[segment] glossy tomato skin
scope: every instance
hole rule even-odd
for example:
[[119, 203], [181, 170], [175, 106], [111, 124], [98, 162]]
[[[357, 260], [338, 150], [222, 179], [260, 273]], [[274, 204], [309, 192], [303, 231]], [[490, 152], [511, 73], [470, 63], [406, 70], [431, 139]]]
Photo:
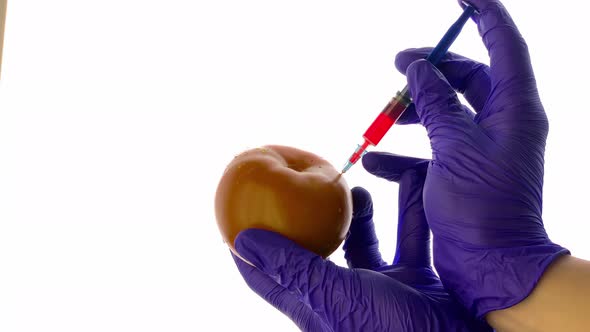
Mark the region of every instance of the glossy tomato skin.
[[350, 189], [342, 176], [330, 163], [313, 153], [290, 147], [273, 145], [247, 151], [235, 157], [227, 167], [218, 185], [215, 200], [215, 209], [218, 226], [224, 240], [234, 252], [234, 239], [240, 231], [249, 228], [259, 228], [277, 232], [289, 238], [305, 248], [325, 258], [334, 252], [343, 241], [349, 229], [352, 213], [352, 203]]

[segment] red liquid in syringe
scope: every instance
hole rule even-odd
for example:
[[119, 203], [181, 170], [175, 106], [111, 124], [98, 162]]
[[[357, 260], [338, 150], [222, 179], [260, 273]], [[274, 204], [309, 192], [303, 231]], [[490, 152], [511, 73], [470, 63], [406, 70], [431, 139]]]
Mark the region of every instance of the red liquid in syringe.
[[363, 135], [364, 141], [363, 145], [359, 147], [351, 157], [349, 162], [353, 164], [357, 162], [362, 156], [367, 147], [370, 145], [376, 146], [393, 125], [407, 108], [407, 104], [406, 104], [400, 100], [400, 96], [397, 96], [391, 100], [380, 114], [376, 118]]

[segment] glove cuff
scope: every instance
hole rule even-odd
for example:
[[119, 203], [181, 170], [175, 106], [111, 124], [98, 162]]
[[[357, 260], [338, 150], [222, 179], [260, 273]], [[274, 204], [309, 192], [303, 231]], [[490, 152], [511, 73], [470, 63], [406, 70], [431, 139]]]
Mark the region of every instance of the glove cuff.
[[[550, 242], [545, 244], [512, 248], [486, 249], [445, 248], [450, 244], [444, 244], [434, 250], [435, 256], [435, 265], [443, 283], [462, 303], [466, 307], [478, 317], [482, 318], [491, 311], [504, 309], [517, 304], [529, 296], [550, 264], [560, 257], [571, 254], [570, 251], [556, 244]], [[458, 257], [456, 252], [462, 252]]]

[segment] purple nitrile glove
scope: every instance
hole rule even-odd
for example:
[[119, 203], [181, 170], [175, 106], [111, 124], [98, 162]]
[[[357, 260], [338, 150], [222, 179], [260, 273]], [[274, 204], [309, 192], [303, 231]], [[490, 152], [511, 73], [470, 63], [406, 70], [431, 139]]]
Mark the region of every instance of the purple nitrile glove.
[[303, 331], [491, 331], [488, 325], [469, 316], [466, 310], [449, 295], [430, 266], [430, 236], [424, 213], [422, 201], [422, 190], [426, 173], [427, 162], [413, 158], [398, 158], [396, 170], [390, 179], [400, 183], [398, 240], [394, 263], [390, 266], [383, 261], [379, 252], [372, 218], [373, 212], [371, 197], [367, 191], [359, 187], [353, 189], [353, 218], [348, 236], [343, 245], [349, 268], [340, 267], [304, 249], [284, 237], [272, 232], [254, 229], [245, 230], [236, 237], [235, 246], [239, 254], [258, 268], [253, 267], [234, 256], [238, 269], [251, 289], [287, 316]]
[[[542, 216], [542, 194], [545, 144], [548, 132], [548, 121], [537, 90], [526, 44], [508, 13], [499, 1], [489, 0], [470, 0], [479, 13], [474, 18], [490, 57], [490, 67], [454, 54], [447, 55], [439, 65], [439, 70], [423, 59], [428, 53], [428, 49], [407, 50], [396, 57], [396, 67], [406, 75], [415, 106], [406, 117], [406, 123], [412, 123], [412, 111], [416, 112], [430, 139], [432, 154], [423, 194], [426, 216], [433, 233], [434, 263], [443, 283], [478, 318], [493, 310], [503, 309], [517, 304], [529, 295], [548, 266], [556, 259], [570, 252], [551, 241], [545, 231]], [[363, 162], [371, 173], [385, 177], [397, 170], [397, 157], [372, 153], [365, 155]], [[462, 92], [477, 114], [469, 114], [458, 99], [455, 91]]]

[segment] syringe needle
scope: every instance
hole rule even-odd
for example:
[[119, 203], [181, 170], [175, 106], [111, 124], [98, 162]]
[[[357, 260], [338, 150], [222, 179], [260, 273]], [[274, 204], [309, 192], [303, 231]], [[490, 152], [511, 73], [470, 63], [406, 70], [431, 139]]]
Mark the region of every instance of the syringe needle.
[[347, 161], [342, 171], [341, 170], [341, 174], [343, 174], [349, 170], [354, 164], [349, 161]]

